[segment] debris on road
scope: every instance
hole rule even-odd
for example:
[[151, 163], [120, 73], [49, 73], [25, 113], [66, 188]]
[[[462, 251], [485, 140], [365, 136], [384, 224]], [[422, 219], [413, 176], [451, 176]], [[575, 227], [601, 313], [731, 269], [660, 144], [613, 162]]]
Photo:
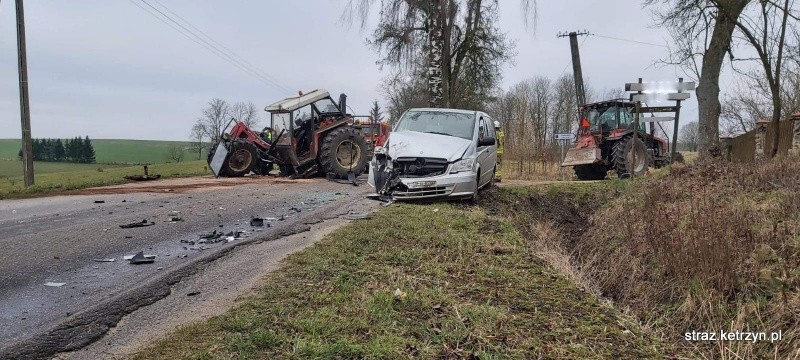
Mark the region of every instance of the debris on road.
[[344, 216], [344, 219], [349, 220], [356, 220], [367, 219], [369, 218], [369, 214], [364, 213], [362, 214], [348, 214]]
[[130, 258], [129, 261], [130, 264], [138, 264], [153, 263], [155, 258], [155, 255], [145, 255], [141, 250], [140, 252]]
[[[125, 260], [131, 260], [136, 255], [127, 255], [123, 256], [124, 261]], [[147, 254], [143, 256], [146, 258], [154, 259], [156, 256], [157, 255]]]
[[101, 204], [106, 202], [103, 200], [95, 200], [94, 203], [97, 204]]
[[205, 234], [201, 234], [200, 237], [202, 239], [215, 239], [220, 237], [224, 234], [220, 232], [218, 233], [215, 229], [213, 232]]
[[199, 291], [195, 291], [193, 292], [187, 293], [186, 296], [195, 296], [201, 294], [201, 292]]
[[106, 258], [104, 259], [93, 259], [93, 261], [98, 262], [113, 262], [117, 259], [113, 258]]
[[143, 221], [126, 224], [120, 225], [119, 226], [119, 227], [124, 229], [142, 227], [151, 226], [155, 224], [155, 223], [146, 219], [141, 220]]
[[172, 223], [183, 221], [183, 219], [179, 217], [175, 216], [170, 216], [163, 222]]
[[67, 283], [59, 282], [48, 282], [44, 284], [44, 286], [53, 287], [60, 287], [66, 284]]
[[263, 227], [264, 225], [264, 219], [262, 218], [255, 217], [250, 220], [250, 226], [257, 227]]
[[403, 299], [407, 297], [407, 292], [403, 291], [401, 291], [398, 287], [394, 292], [393, 296], [395, 300], [399, 300]]
[[128, 175], [123, 177], [128, 180], [139, 181], [149, 181], [158, 179], [162, 176], [160, 174], [150, 175], [148, 170], [148, 165], [143, 165], [143, 169], [144, 173], [143, 175]]

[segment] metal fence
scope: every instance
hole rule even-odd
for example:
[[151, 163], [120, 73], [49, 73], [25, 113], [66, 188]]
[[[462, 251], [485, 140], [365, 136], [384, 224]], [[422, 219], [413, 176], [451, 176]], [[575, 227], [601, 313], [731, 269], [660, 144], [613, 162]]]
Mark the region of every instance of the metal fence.
[[[778, 151], [778, 155], [787, 155], [789, 150], [792, 146], [793, 136], [792, 121], [781, 121], [777, 127], [770, 123], [766, 126], [766, 133], [764, 137], [764, 148], [765, 154], [769, 154], [772, 148], [773, 140], [777, 133], [780, 133]], [[756, 132], [759, 130], [753, 130], [734, 138], [730, 139], [730, 144], [727, 150], [731, 160], [745, 162], [753, 161], [755, 159], [756, 145]]]

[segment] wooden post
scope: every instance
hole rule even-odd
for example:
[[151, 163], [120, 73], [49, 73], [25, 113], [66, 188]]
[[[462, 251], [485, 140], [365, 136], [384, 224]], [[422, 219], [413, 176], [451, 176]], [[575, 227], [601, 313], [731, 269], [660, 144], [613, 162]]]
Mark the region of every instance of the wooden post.
[[793, 136], [792, 141], [792, 145], [789, 150], [789, 154], [795, 156], [800, 156], [800, 112], [796, 112], [798, 113], [792, 114], [789, 118], [789, 120], [792, 121]]
[[765, 147], [767, 128], [770, 122], [768, 119], [762, 119], [756, 122], [755, 143], [755, 160], [758, 161], [764, 160], [766, 158], [764, 149]]
[[732, 142], [733, 138], [728, 136], [723, 136], [725, 137], [720, 137], [720, 142], [722, 150], [722, 155], [726, 160], [730, 161], [732, 158]]

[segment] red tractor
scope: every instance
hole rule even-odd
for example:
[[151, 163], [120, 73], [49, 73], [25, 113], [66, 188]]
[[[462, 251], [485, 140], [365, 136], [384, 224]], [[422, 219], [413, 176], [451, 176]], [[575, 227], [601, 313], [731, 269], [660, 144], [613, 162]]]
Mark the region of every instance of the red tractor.
[[284, 99], [268, 106], [264, 109], [270, 113], [270, 125], [265, 133], [257, 134], [242, 123], [237, 121], [230, 133], [224, 133], [209, 155], [208, 161], [211, 168], [217, 176], [242, 176], [252, 172], [265, 175], [273, 169], [273, 165], [278, 165], [282, 176], [302, 177], [320, 174], [331, 174], [336, 177], [343, 178], [361, 175], [367, 167], [369, 148], [364, 138], [354, 126], [352, 116], [346, 112], [346, 96], [342, 94], [338, 105], [325, 90], [315, 90], [308, 93]]
[[369, 145], [373, 148], [377, 146], [383, 146], [391, 130], [390, 124], [380, 121], [376, 121], [370, 116], [361, 116], [354, 119], [354, 127], [358, 129]]
[[643, 175], [651, 164], [657, 168], [667, 165], [670, 161], [668, 141], [644, 130], [643, 122], [637, 130], [634, 115], [635, 103], [623, 100], [612, 100], [583, 105], [580, 110], [581, 115], [576, 146], [568, 150], [561, 166], [573, 166], [577, 178], [581, 180], [599, 180], [605, 178], [608, 170], [615, 170], [619, 178]]

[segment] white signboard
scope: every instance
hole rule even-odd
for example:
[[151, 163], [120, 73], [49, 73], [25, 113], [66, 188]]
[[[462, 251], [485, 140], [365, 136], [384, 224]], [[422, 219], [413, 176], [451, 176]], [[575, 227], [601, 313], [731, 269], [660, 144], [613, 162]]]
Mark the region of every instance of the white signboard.
[[558, 133], [554, 134], [554, 139], [557, 140], [571, 140], [575, 139], [575, 134], [571, 133]]

